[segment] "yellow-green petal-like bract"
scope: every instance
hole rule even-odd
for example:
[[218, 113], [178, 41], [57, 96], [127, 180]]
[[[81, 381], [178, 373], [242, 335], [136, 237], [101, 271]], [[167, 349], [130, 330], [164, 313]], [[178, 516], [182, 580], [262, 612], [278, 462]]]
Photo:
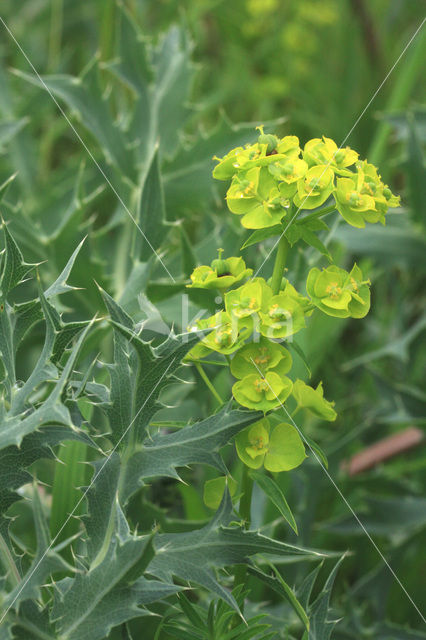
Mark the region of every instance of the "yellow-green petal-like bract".
[[298, 407], [306, 409], [312, 412], [316, 416], [328, 421], [333, 421], [336, 419], [337, 415], [333, 407], [334, 406], [334, 402], [327, 401], [323, 396], [323, 389], [321, 381], [315, 389], [311, 387], [301, 380], [296, 380], [293, 385], [292, 393], [296, 400]]

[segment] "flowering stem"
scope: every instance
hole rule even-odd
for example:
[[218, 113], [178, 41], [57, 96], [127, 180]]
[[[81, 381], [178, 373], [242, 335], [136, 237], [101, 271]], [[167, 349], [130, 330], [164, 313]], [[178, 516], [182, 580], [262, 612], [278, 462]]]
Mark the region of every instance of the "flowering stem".
[[278, 247], [273, 271], [271, 287], [274, 295], [278, 294], [281, 288], [281, 283], [284, 271], [285, 264], [289, 247], [290, 246], [285, 236], [283, 234], [279, 240]]
[[[251, 506], [253, 486], [253, 481], [249, 473], [249, 468], [244, 463], [243, 468], [241, 482], [241, 495], [239, 509], [240, 516], [243, 521], [243, 525], [245, 529], [249, 529], [251, 521]], [[247, 569], [246, 565], [237, 565], [237, 566], [234, 572], [234, 588], [245, 584]], [[243, 601], [240, 608], [242, 613], [243, 613], [244, 602]], [[239, 616], [237, 621], [239, 623]]]
[[222, 399], [212, 384], [201, 365], [199, 362], [194, 362], [196, 368], [206, 385], [209, 389], [220, 405], [223, 405], [223, 401]]

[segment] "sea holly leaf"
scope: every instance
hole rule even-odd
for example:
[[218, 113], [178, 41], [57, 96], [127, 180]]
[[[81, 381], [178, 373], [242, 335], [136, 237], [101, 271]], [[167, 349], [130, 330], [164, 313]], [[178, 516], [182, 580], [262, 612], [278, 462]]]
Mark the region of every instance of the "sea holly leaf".
[[149, 572], [162, 580], [170, 581], [174, 575], [183, 580], [198, 584], [216, 594], [237, 611], [238, 607], [234, 597], [217, 581], [212, 568], [223, 568], [229, 565], [246, 564], [250, 556], [260, 553], [305, 555], [309, 552], [304, 549], [273, 540], [253, 531], [246, 531], [242, 527], [230, 526], [232, 519], [232, 504], [229, 492], [225, 491], [221, 505], [213, 520], [206, 526], [198, 530], [184, 533], [160, 534], [155, 540], [156, 555], [149, 567]]
[[120, 27], [118, 39], [119, 56], [105, 66], [131, 88], [135, 95], [135, 100], [129, 126], [129, 138], [139, 142], [136, 148], [139, 163], [144, 163], [151, 155], [155, 145], [159, 140], [161, 155], [173, 155], [179, 142], [179, 134], [191, 112], [188, 102], [195, 69], [191, 61], [192, 44], [186, 32], [178, 27], [171, 27], [154, 47], [151, 42], [141, 31], [126, 8], [121, 6]]
[[175, 594], [183, 589], [179, 586], [141, 577], [131, 585], [121, 584], [107, 592], [86, 617], [84, 610], [80, 620], [75, 622], [69, 630], [67, 629], [55, 638], [66, 640], [103, 640], [113, 628], [133, 619], [152, 615], [143, 605], [151, 604]]
[[47, 524], [40, 499], [38, 486], [33, 484], [32, 499], [31, 503], [33, 512], [34, 528], [36, 536], [37, 548], [34, 558], [27, 572], [23, 575], [22, 579], [13, 590], [8, 593], [3, 602], [5, 608], [12, 606], [16, 607], [19, 603], [28, 599], [37, 599], [39, 596], [40, 589], [47, 577], [61, 571], [70, 571], [72, 569], [51, 546], [48, 524]]
[[[26, 600], [20, 604], [19, 611], [19, 615], [15, 618], [13, 626], [13, 640], [38, 640], [41, 638], [54, 638], [54, 630], [50, 624], [48, 607], [42, 608], [32, 600]], [[2, 638], [0, 633], [0, 639]]]
[[141, 248], [135, 250], [136, 256], [143, 260], [143, 256], [150, 256], [152, 251], [158, 249], [164, 238], [165, 232], [165, 208], [163, 188], [159, 162], [159, 148], [157, 144], [147, 169], [144, 171], [140, 191], [140, 196], [138, 205], [137, 219], [140, 229], [134, 228], [134, 235], [136, 246]]
[[77, 114], [82, 123], [97, 140], [108, 162], [113, 165], [130, 178], [135, 175], [131, 160], [132, 156], [127, 147], [127, 141], [123, 130], [119, 129], [112, 116], [107, 99], [103, 96], [99, 80], [98, 60], [94, 59], [82, 78], [77, 78], [67, 75], [58, 75], [44, 76], [40, 81], [36, 76], [16, 70], [16, 75], [35, 85], [44, 89], [47, 88], [56, 98], [64, 101], [74, 114]]
[[36, 390], [38, 386], [49, 380], [57, 377], [57, 370], [50, 360], [55, 340], [55, 324], [58, 319], [57, 313], [51, 305], [46, 301], [40, 289], [39, 294], [46, 328], [43, 348], [37, 362], [28, 378], [21, 388], [15, 393], [12, 400], [10, 412], [12, 416], [17, 415], [25, 410], [30, 395]]
[[[4, 420], [0, 434], [0, 449], [13, 445], [19, 446], [25, 436], [47, 424], [58, 424], [72, 427], [72, 420], [68, 409], [61, 401], [61, 397], [70, 375], [84, 340], [90, 327], [89, 324], [85, 329], [72, 349], [60, 376], [50, 393], [41, 405], [28, 414], [21, 414], [9, 413], [4, 416]], [[45, 370], [41, 368], [40, 375], [45, 376]], [[24, 400], [21, 396], [19, 405]], [[31, 393], [31, 390], [27, 388], [26, 392]], [[37, 379], [33, 381], [37, 384]]]
[[280, 512], [283, 517], [288, 523], [297, 535], [298, 535], [297, 525], [293, 515], [282, 491], [278, 484], [269, 476], [257, 471], [251, 470], [250, 475], [258, 485]]
[[15, 355], [13, 341], [13, 326], [12, 311], [10, 305], [5, 301], [0, 303], [0, 349], [1, 361], [5, 371], [6, 375], [5, 385], [8, 389], [9, 396], [10, 395], [11, 389], [16, 382], [15, 365]]
[[153, 51], [151, 61], [154, 72], [155, 81], [152, 90], [152, 106], [153, 114], [157, 121], [157, 129], [154, 134], [161, 138], [161, 144], [162, 152], [169, 156], [174, 153], [179, 142], [179, 133], [191, 112], [189, 105], [189, 96], [193, 81], [195, 67], [191, 60], [193, 45], [188, 32], [176, 26], [172, 26], [161, 39], [157, 48]]
[[102, 293], [114, 327], [116, 363], [110, 369], [111, 375], [111, 406], [107, 409], [114, 443], [118, 442], [129, 429], [129, 424], [137, 434], [139, 440], [143, 439], [149, 421], [160, 407], [159, 398], [162, 391], [169, 383], [187, 353], [199, 340], [197, 333], [177, 335], [171, 332], [161, 344], [155, 347], [142, 340], [133, 322], [121, 307], [106, 292]]
[[303, 624], [306, 630], [309, 631], [309, 619], [305, 610], [297, 598], [292, 588], [286, 583], [277, 569], [271, 564], [275, 577], [264, 573], [255, 567], [251, 566], [248, 567], [248, 573], [260, 580], [270, 588], [287, 600]]
[[2, 622], [2, 626], [0, 629], [0, 640], [14, 640], [14, 636], [12, 634], [12, 623], [11, 623], [6, 620]]
[[310, 601], [312, 591], [319, 573], [323, 565], [322, 561], [318, 566], [317, 566], [305, 577], [303, 581], [299, 586], [296, 592], [299, 601], [305, 610], [307, 609]]
[[125, 579], [131, 569], [138, 562], [152, 536], [137, 536], [131, 534], [126, 520], [118, 502], [114, 501], [111, 525], [104, 533], [104, 541], [96, 556], [91, 559], [90, 567], [86, 570], [80, 570], [74, 579], [66, 578], [59, 583], [51, 618], [56, 624], [58, 637], [64, 640], [100, 640], [106, 637], [113, 627], [132, 618], [145, 615], [140, 606], [180, 591], [180, 587], [170, 584], [165, 584], [140, 578], [130, 584]]
[[89, 487], [85, 490], [88, 508], [88, 514], [82, 517], [85, 528], [88, 535], [87, 542], [87, 552], [89, 560], [93, 561], [100, 553], [105, 540], [105, 533], [113, 520], [114, 515], [116, 508], [116, 497], [118, 486], [118, 482], [120, 475], [120, 459], [118, 454], [114, 452], [105, 459], [101, 459], [91, 463], [94, 469], [94, 472]]
[[[40, 298], [35, 299], [19, 303], [13, 306], [13, 323], [14, 327], [13, 336], [13, 348], [16, 350], [21, 341], [34, 324], [43, 319], [43, 313]], [[84, 237], [71, 256], [58, 278], [44, 291], [44, 296], [47, 301], [53, 297], [77, 289], [69, 285], [67, 281], [69, 277], [77, 257], [84, 243], [85, 239]], [[59, 321], [55, 324], [64, 328], [70, 339], [64, 341], [65, 335], [58, 337], [58, 344], [54, 349], [57, 353], [56, 360], [60, 359], [60, 355], [62, 355], [62, 349], [59, 345], [66, 347], [69, 342], [79, 331], [78, 326], [82, 329], [85, 323], [73, 323], [63, 324]], [[75, 331], [70, 328], [74, 326]]]
[[23, 440], [20, 447], [10, 446], [0, 450], [0, 515], [6, 511], [5, 506], [9, 507], [14, 502], [22, 498], [16, 491], [21, 486], [30, 482], [32, 477], [27, 470], [36, 460], [54, 458], [53, 447], [64, 441], [78, 441], [95, 448], [95, 444], [85, 432], [74, 427], [67, 427], [58, 425], [45, 427], [27, 435]]
[[177, 468], [192, 464], [207, 464], [226, 474], [227, 470], [218, 452], [238, 432], [261, 417], [261, 412], [231, 410], [226, 406], [218, 413], [193, 425], [180, 429], [174, 433], [168, 434], [157, 433], [145, 441], [142, 451], [136, 451], [126, 464], [123, 497], [127, 499], [130, 495], [140, 487], [144, 479], [162, 476], [178, 478]]
[[86, 239], [87, 238], [83, 238], [74, 251], [67, 262], [64, 268], [58, 277], [55, 281], [44, 293], [45, 298], [48, 299], [54, 296], [69, 292], [75, 290], [76, 288], [69, 285], [67, 282], [76, 259]]
[[[104, 65], [106, 69], [110, 70], [114, 73], [140, 96], [140, 102], [145, 103], [148, 99], [148, 87], [153, 78], [153, 69], [151, 65], [150, 52], [147, 38], [142, 34], [137, 24], [124, 5], [120, 6], [121, 18], [119, 21], [119, 30], [118, 44], [119, 56], [110, 62], [108, 62]], [[149, 118], [146, 118], [146, 130], [148, 133], [149, 125]], [[142, 117], [139, 126], [144, 127], [145, 123]]]
[[313, 603], [309, 606], [308, 611], [310, 622], [310, 634], [314, 638], [320, 640], [329, 640], [337, 620], [329, 621], [329, 613], [331, 592], [337, 572], [345, 556], [344, 554], [333, 568], [329, 575], [323, 588]]
[[5, 244], [5, 255], [3, 261], [2, 271], [0, 279], [0, 296], [4, 299], [11, 290], [24, 280], [26, 276], [35, 265], [26, 263], [20, 250], [7, 228], [4, 222], [2, 222]]

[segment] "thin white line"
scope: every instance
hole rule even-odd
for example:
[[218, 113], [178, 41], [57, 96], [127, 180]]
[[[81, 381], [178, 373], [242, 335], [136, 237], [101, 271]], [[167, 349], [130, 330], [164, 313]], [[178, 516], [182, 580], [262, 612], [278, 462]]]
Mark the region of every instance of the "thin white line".
[[130, 423], [116, 444], [111, 451], [98, 471], [93, 477], [89, 485], [63, 524], [60, 529], [47, 548], [29, 575], [24, 581], [14, 598], [4, 613], [0, 620], [0, 626], [3, 621], [17, 599], [22, 591], [52, 547], [62, 531], [75, 512], [82, 501], [86, 496], [88, 492], [99, 475], [133, 424], [160, 383], [163, 379], [174, 362], [177, 358], [173, 358], [168, 366], [154, 387], [151, 392]]
[[[387, 74], [384, 79], [376, 90], [363, 110], [342, 142], [338, 150], [340, 151], [370, 106], [373, 101], [376, 97], [413, 41], [420, 31], [426, 20], [425, 17], [412, 36]], [[274, 244], [272, 248], [267, 255], [253, 277], [255, 278], [265, 263], [269, 258], [284, 235], [302, 209], [304, 204], [313, 191], [314, 187], [313, 187], [289, 221], [279, 237]], [[318, 180], [322, 177], [332, 162], [331, 159], [326, 165], [324, 170], [319, 177]]]
[[141, 234], [146, 242], [161, 264], [170, 278], [175, 282], [174, 278], [145, 234], [113, 185], [76, 129], [64, 111], [47, 85], [34, 66], [26, 53], [9, 28], [4, 20], [0, 15], [0, 21], [31, 68], [35, 76], [49, 95], [73, 132], [109, 186], [126, 212]]
[[300, 436], [316, 459], [343, 501], [381, 558], [409, 600], [420, 616], [422, 620], [426, 623], [426, 619], [425, 618], [398, 577], [381, 551], [351, 506], [319, 457], [306, 439], [304, 435], [286, 408], [281, 402], [268, 382], [252, 358], [250, 358], [258, 371], [261, 377], [266, 383], [278, 401], [280, 405], [298, 432]]

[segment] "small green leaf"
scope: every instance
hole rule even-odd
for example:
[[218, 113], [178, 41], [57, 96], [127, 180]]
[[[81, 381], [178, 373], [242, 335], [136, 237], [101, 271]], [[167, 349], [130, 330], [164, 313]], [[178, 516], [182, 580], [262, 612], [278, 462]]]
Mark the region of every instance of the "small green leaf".
[[281, 489], [272, 478], [260, 472], [251, 470], [250, 475], [278, 509], [283, 517], [295, 532], [298, 535], [297, 525], [293, 515]]
[[315, 233], [303, 225], [298, 225], [300, 228], [300, 236], [308, 246], [311, 246], [315, 248], [327, 258], [330, 263], [334, 262], [333, 261], [332, 257], [326, 246], [323, 243], [317, 236]]
[[264, 241], [264, 240], [274, 236], [279, 236], [282, 232], [283, 228], [281, 224], [276, 225], [271, 227], [255, 230], [243, 244], [240, 249], [241, 250], [245, 249], [250, 246], [257, 243]]

